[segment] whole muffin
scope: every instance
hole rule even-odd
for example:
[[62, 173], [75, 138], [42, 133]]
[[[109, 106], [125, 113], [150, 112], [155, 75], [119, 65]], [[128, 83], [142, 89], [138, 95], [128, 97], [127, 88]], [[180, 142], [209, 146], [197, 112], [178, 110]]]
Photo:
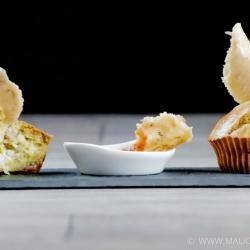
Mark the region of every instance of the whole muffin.
[[237, 173], [250, 173], [250, 101], [249, 101], [237, 106], [230, 112], [219, 120], [216, 124], [209, 136], [209, 141], [213, 148], [216, 154], [218, 161], [218, 163], [222, 171], [226, 172]]

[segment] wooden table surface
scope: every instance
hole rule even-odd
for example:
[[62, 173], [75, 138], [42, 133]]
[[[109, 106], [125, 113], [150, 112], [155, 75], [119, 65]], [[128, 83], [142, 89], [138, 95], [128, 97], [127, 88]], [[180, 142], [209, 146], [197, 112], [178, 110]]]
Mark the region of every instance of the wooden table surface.
[[[187, 188], [155, 189], [102, 189], [46, 190], [16, 190], [0, 192], [0, 245], [2, 250], [16, 250], [85, 249], [105, 249], [109, 250], [130, 249], [250, 249], [250, 190], [246, 188], [195, 189]], [[55, 136], [43, 168], [74, 168], [73, 164], [64, 151], [62, 145], [63, 141], [75, 141], [105, 144], [121, 142], [132, 139], [135, 125], [143, 116], [139, 115], [27, 115], [22, 118], [46, 130]], [[206, 167], [217, 166], [214, 154], [207, 141], [207, 135], [219, 115], [200, 115], [186, 115], [187, 121], [194, 126], [195, 141], [179, 148], [175, 156], [168, 165], [172, 168], [179, 167]]]

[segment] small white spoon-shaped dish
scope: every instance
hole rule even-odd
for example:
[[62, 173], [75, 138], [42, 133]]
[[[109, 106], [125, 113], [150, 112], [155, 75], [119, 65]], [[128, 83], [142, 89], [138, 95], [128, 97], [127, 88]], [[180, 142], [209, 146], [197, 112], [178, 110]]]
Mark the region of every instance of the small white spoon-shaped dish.
[[123, 143], [119, 144], [107, 145], [101, 146], [92, 144], [82, 143], [65, 142], [64, 146], [66, 150], [81, 173], [85, 174], [96, 175], [141, 175], [156, 174], [162, 172], [167, 162], [175, 153], [175, 149], [167, 151], [161, 152], [148, 152], [128, 151], [135, 142], [136, 141], [130, 141]]

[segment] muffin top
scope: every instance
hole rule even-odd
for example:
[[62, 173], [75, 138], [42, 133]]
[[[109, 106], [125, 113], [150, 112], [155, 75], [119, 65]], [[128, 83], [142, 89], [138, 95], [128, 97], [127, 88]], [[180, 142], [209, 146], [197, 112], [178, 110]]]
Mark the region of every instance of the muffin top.
[[240, 138], [245, 137], [250, 137], [250, 101], [248, 101], [237, 106], [230, 112], [219, 120], [214, 127], [210, 135], [209, 136], [209, 140], [213, 140], [225, 137], [225, 136], [240, 137]]

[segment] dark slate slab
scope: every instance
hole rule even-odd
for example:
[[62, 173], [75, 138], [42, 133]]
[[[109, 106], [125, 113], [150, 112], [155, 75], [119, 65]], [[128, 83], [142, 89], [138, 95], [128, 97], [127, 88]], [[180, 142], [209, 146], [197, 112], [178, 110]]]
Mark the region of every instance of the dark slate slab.
[[0, 175], [0, 189], [38, 189], [61, 188], [130, 188], [134, 187], [139, 188], [156, 188], [187, 187], [250, 187], [250, 175], [244, 174], [233, 174], [223, 173], [214, 168], [208, 169], [176, 169], [167, 170], [160, 174], [144, 176], [100, 176], [82, 175], [75, 169], [43, 169], [40, 174], [26, 175], [19, 174], [15, 175]]

